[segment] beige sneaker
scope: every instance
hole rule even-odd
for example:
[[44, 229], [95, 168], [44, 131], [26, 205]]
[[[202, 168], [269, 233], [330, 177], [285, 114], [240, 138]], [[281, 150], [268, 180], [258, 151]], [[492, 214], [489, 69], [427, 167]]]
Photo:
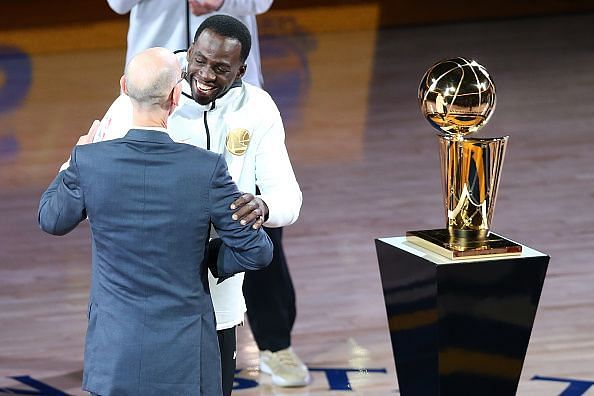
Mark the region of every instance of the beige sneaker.
[[272, 382], [276, 385], [283, 387], [299, 387], [308, 385], [311, 379], [307, 368], [297, 355], [293, 351], [291, 347], [276, 352], [266, 351], [260, 351], [260, 369], [263, 373], [270, 374], [272, 378]]

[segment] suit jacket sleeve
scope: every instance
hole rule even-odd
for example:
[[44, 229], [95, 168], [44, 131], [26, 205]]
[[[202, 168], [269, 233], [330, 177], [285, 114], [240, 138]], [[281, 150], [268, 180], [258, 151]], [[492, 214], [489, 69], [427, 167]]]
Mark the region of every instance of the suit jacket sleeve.
[[211, 220], [223, 243], [218, 254], [217, 265], [218, 277], [225, 277], [241, 271], [260, 269], [268, 265], [272, 259], [273, 249], [272, 242], [262, 228], [254, 230], [251, 225], [242, 225], [231, 217], [233, 212], [230, 208], [230, 204], [240, 195], [228, 172], [226, 163], [222, 155], [219, 155], [211, 180], [209, 194], [209, 205], [211, 209]]
[[63, 235], [69, 232], [73, 229], [83, 220], [87, 217], [84, 205], [84, 199], [80, 183], [78, 171], [76, 164], [76, 151], [77, 147], [75, 147], [72, 152], [70, 164], [68, 168], [58, 173], [54, 180], [42, 195], [39, 206], [38, 213], [38, 222], [42, 230], [50, 234], [57, 235]]

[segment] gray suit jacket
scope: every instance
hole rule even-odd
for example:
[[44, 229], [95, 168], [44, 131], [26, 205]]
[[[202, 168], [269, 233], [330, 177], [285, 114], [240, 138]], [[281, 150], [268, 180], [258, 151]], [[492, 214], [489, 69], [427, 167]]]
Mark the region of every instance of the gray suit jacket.
[[240, 195], [227, 170], [223, 156], [190, 145], [174, 143], [166, 133], [156, 131], [130, 130], [124, 138], [75, 147], [72, 152], [70, 166], [58, 175], [41, 198], [38, 215], [41, 228], [51, 234], [64, 235], [88, 216], [92, 237], [92, 282], [88, 312], [88, 326], [85, 349], [83, 389], [101, 395], [174, 396], [221, 395], [220, 361], [213, 309], [206, 279], [205, 257], [211, 221], [224, 243], [219, 255], [217, 270], [221, 276], [265, 267], [272, 259], [272, 245], [265, 232], [241, 225], [231, 218], [230, 203]]

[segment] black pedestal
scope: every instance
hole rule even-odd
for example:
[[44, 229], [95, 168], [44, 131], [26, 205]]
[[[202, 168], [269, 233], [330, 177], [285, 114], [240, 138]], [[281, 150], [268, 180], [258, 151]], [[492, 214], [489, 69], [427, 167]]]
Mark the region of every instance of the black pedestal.
[[375, 239], [400, 393], [405, 396], [515, 395], [521, 372], [549, 260], [548, 256], [525, 246], [520, 256], [482, 258], [453, 261], [405, 241], [404, 237], [389, 238]]

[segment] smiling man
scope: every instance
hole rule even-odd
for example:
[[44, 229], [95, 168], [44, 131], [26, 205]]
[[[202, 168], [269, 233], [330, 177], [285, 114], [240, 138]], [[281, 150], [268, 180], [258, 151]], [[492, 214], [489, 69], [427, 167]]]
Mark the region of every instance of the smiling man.
[[[247, 70], [245, 62], [251, 48], [251, 38], [246, 26], [236, 19], [225, 15], [216, 15], [208, 18], [200, 25], [189, 50], [177, 54], [186, 72], [186, 79], [182, 84], [182, 95], [179, 105], [167, 120], [172, 140], [204, 148], [223, 155], [227, 163], [230, 175], [244, 194], [233, 203], [234, 219], [258, 229], [262, 224], [270, 228], [281, 227], [294, 223], [298, 218], [302, 200], [302, 195], [291, 165], [284, 141], [284, 129], [278, 108], [267, 92], [241, 80]], [[221, 353], [223, 377], [223, 394], [230, 395], [233, 384], [236, 344], [235, 327], [243, 322], [246, 306], [242, 291], [243, 273], [221, 281], [209, 276], [210, 289], [215, 309]], [[311, 380], [307, 369], [290, 347], [290, 330], [296, 315], [294, 311], [283, 316], [285, 330], [280, 342], [267, 345], [258, 345], [261, 351], [261, 369], [272, 374], [274, 382], [283, 386], [304, 386]], [[131, 107], [129, 98], [124, 94], [114, 102], [101, 122], [95, 141], [114, 139], [123, 135], [131, 124]], [[295, 301], [288, 271], [285, 266], [276, 268], [272, 278], [288, 280], [267, 282], [261, 293], [275, 291], [274, 298], [261, 294], [256, 303], [258, 309], [269, 312]], [[250, 316], [252, 331], [263, 324], [253, 322]], [[283, 256], [275, 246], [275, 257]], [[212, 245], [216, 247], [217, 236], [213, 235]]]
[[[233, 38], [226, 37], [214, 31], [199, 28], [197, 42], [189, 49], [187, 57], [188, 64], [187, 69], [188, 79], [191, 86], [191, 93], [194, 100], [201, 105], [206, 105], [223, 96], [232, 86], [235, 82], [239, 83], [246, 70], [246, 65], [241, 61], [248, 55], [242, 52], [243, 47], [240, 41]], [[250, 40], [249, 35], [242, 40]]]

